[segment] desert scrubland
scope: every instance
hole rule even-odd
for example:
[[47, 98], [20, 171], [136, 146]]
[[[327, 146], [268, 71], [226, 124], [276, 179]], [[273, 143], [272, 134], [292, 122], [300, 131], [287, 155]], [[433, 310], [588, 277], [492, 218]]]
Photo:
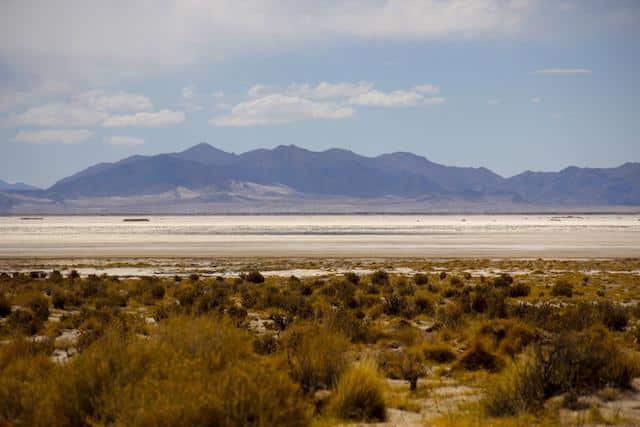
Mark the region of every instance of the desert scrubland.
[[[557, 260], [550, 259], [296, 258], [245, 258], [239, 259], [163, 260], [1, 260], [0, 283], [0, 425], [128, 425], [151, 426], [186, 425], [297, 425], [330, 426], [350, 423], [417, 426], [490, 425], [638, 425], [640, 417], [640, 307], [640, 262], [637, 258]], [[101, 269], [120, 268], [133, 274], [126, 277], [98, 273]], [[175, 274], [152, 274], [168, 263]]]

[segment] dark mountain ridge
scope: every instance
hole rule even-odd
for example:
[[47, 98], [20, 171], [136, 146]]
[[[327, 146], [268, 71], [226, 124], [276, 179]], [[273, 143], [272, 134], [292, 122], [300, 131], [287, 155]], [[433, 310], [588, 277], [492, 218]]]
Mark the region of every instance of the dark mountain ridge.
[[114, 163], [100, 163], [59, 181], [41, 194], [55, 200], [98, 197], [147, 195], [156, 194], [181, 188], [193, 190], [208, 188], [220, 192], [228, 192], [234, 184], [243, 182], [287, 187], [300, 194], [324, 196], [341, 196], [358, 198], [439, 196], [451, 199], [471, 199], [499, 195], [517, 202], [540, 204], [577, 205], [640, 205], [640, 163], [627, 163], [616, 168], [588, 168], [568, 167], [559, 172], [525, 172], [510, 178], [504, 178], [486, 168], [452, 167], [439, 164], [411, 153], [397, 152], [368, 158], [345, 149], [332, 149], [320, 152], [311, 151], [293, 145], [279, 146], [273, 149], [257, 149], [240, 154], [228, 153], [205, 143], [201, 143], [182, 152], [149, 156], [133, 156]]

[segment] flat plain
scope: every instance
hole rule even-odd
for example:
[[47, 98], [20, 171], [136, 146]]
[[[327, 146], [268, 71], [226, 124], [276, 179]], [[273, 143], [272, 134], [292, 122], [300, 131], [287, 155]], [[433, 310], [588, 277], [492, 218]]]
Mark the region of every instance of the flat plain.
[[[123, 221], [123, 217], [49, 217], [38, 219], [1, 218], [0, 229], [0, 425], [117, 425], [164, 426], [175, 425], [268, 426], [272, 425], [331, 426], [352, 424], [385, 426], [640, 425], [640, 287], [639, 228], [636, 216], [539, 216], [497, 216], [147, 217], [148, 221]], [[261, 247], [255, 253], [248, 249], [247, 239]]]

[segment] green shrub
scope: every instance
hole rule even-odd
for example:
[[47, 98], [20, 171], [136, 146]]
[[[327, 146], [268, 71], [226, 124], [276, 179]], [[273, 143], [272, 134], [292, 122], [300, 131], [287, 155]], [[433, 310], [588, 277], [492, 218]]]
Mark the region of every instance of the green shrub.
[[370, 361], [363, 361], [349, 368], [341, 378], [331, 399], [329, 406], [329, 411], [339, 418], [352, 421], [375, 422], [382, 422], [386, 420], [386, 407], [384, 399], [383, 384], [374, 362]]

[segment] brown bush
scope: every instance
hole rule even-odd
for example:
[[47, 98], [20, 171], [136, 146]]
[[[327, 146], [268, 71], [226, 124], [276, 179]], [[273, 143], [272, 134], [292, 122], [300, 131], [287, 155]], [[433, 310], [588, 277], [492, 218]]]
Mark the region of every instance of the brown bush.
[[487, 370], [491, 372], [495, 372], [501, 369], [503, 365], [502, 360], [495, 354], [489, 351], [489, 345], [481, 339], [476, 339], [470, 347], [470, 348], [465, 351], [458, 362], [458, 366], [464, 369], [473, 371], [483, 369]]
[[282, 342], [286, 357], [289, 373], [292, 379], [301, 386], [304, 393], [310, 393], [318, 389], [334, 387], [346, 366], [346, 352], [348, 348], [348, 339], [342, 335], [332, 332], [328, 328], [313, 324], [299, 324], [287, 330]]
[[426, 344], [420, 348], [425, 359], [431, 361], [439, 363], [448, 363], [453, 361], [457, 359], [457, 355], [455, 351], [448, 345], [444, 344]]
[[386, 420], [386, 407], [383, 394], [383, 384], [374, 362], [370, 361], [363, 361], [349, 368], [341, 378], [337, 385], [335, 393], [330, 400], [329, 411], [341, 419], [370, 422], [381, 422]]

